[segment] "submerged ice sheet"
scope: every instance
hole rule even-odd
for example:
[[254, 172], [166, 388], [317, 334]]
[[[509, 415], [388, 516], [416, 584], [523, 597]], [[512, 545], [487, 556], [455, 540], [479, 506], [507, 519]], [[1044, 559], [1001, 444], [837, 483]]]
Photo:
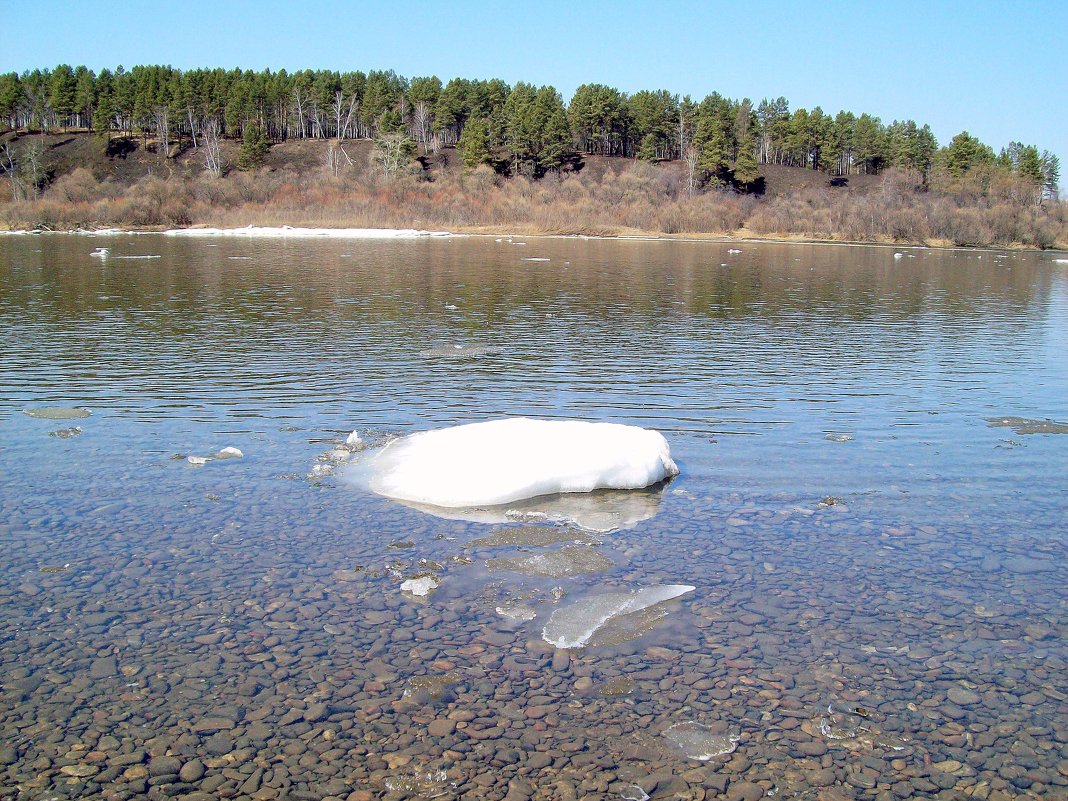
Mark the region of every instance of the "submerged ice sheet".
[[40, 408], [24, 409], [24, 414], [37, 419], [56, 420], [83, 419], [90, 416], [91, 412], [86, 409], [78, 407], [38, 407]]
[[383, 496], [410, 502], [450, 508], [499, 505], [556, 493], [581, 493], [601, 489], [640, 489], [678, 474], [665, 438], [655, 431], [619, 424], [513, 418], [459, 426], [414, 434], [392, 442], [370, 461], [370, 489]]
[[585, 647], [598, 631], [617, 618], [643, 611], [691, 592], [696, 588], [689, 585], [656, 585], [629, 592], [607, 593], [587, 596], [554, 611], [543, 630], [543, 639], [557, 648], [571, 649]]
[[739, 735], [714, 733], [707, 727], [692, 720], [673, 725], [663, 732], [663, 736], [688, 758], [700, 761], [707, 761], [715, 757], [730, 754], [736, 751]]
[[[659, 512], [662, 493], [657, 490], [631, 491], [606, 490], [586, 493], [570, 493], [542, 496], [506, 505], [462, 508], [447, 508], [435, 505], [404, 502], [408, 506], [438, 517], [487, 524], [525, 523], [538, 525], [547, 524], [560, 524], [599, 534], [636, 527], [641, 522], [651, 518]], [[360, 467], [352, 475], [360, 475]]]

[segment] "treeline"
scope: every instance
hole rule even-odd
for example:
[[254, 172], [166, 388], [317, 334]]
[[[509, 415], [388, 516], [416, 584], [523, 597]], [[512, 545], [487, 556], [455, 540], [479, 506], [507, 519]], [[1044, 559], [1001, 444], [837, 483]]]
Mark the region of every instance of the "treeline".
[[791, 165], [843, 176], [900, 167], [918, 172], [925, 183], [937, 169], [956, 179], [974, 169], [1011, 171], [1036, 186], [1036, 199], [1056, 197], [1060, 163], [1054, 154], [1016, 141], [998, 153], [964, 131], [941, 149], [929, 127], [910, 120], [885, 123], [870, 114], [842, 111], [833, 116], [819, 108], [791, 110], [785, 98], [737, 101], [712, 93], [699, 102], [663, 90], [626, 93], [605, 85], [581, 85], [567, 106], [555, 88], [491, 80], [454, 79], [443, 85], [437, 77], [403, 78], [392, 71], [348, 72], [197, 69], [184, 71], [163, 65], [99, 71], [62, 64], [55, 68], [0, 75], [0, 118], [13, 130], [89, 129], [109, 134], [154, 136], [168, 154], [215, 134], [236, 139], [259, 137], [276, 142], [292, 138], [344, 139], [401, 136], [427, 154], [458, 144], [469, 166], [495, 162], [513, 172], [536, 176], [564, 168], [579, 153], [613, 155], [652, 161], [682, 159], [686, 162], [690, 192], [710, 183], [749, 188], [758, 179], [760, 164]]

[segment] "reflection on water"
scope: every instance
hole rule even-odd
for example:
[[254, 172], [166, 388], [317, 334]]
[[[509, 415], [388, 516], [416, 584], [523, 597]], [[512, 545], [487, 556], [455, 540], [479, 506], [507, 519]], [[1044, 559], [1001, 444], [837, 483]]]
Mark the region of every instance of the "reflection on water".
[[[1068, 654], [1065, 647], [1067, 439], [1054, 433], [1068, 418], [1068, 272], [1046, 255], [949, 252], [833, 247], [625, 241], [448, 239], [406, 242], [191, 241], [162, 237], [0, 237], [0, 791], [0, 797], [105, 797], [397, 798], [751, 798], [1063, 798], [1068, 791]], [[345, 441], [354, 428], [371, 448], [408, 432], [507, 415], [612, 420], [661, 430], [683, 472], [664, 489], [544, 499], [452, 518], [356, 490], [331, 468], [360, 454]], [[582, 648], [557, 649], [541, 635], [553, 616], [573, 639], [645, 588], [683, 585], [694, 591], [606, 621]], [[575, 554], [598, 573], [514, 568], [565, 563]], [[438, 587], [424, 597], [400, 589], [428, 576]], [[232, 446], [243, 458], [206, 459]]]

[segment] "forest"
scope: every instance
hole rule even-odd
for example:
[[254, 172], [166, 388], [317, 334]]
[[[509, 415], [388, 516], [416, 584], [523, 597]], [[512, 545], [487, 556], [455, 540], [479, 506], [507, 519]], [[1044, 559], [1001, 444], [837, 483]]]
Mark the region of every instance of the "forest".
[[[444, 83], [436, 77], [405, 78], [393, 72], [186, 70], [157, 66], [93, 70], [63, 65], [0, 75], [0, 166], [12, 189], [3, 220], [8, 224], [48, 223], [11, 204], [35, 204], [61, 176], [49, 166], [40, 135], [77, 131], [95, 135], [109, 155], [136, 144], [163, 166], [187, 165], [180, 177], [189, 192], [203, 196], [201, 182], [261, 168], [273, 146], [296, 142], [319, 143], [321, 178], [349, 179], [348, 192], [362, 191], [354, 184], [444, 179], [425, 167], [445, 163], [452, 152], [466, 175], [491, 171], [495, 190], [515, 194], [514, 178], [556, 185], [594, 158], [629, 160], [635, 173], [660, 182], [671, 202], [746, 207], [742, 229], [757, 211], [767, 219], [770, 205], [800, 198], [768, 195], [766, 177], [773, 168], [792, 168], [826, 176], [828, 187], [847, 184], [851, 176], [884, 176], [895, 188], [910, 187], [910, 206], [965, 209], [981, 218], [967, 235], [931, 226], [931, 210], [919, 213], [925, 225], [908, 224], [904, 235], [969, 244], [1015, 243], [1044, 246], [1063, 241], [1063, 211], [1058, 200], [1059, 158], [1035, 145], [1012, 141], [997, 151], [964, 131], [941, 147], [928, 125], [909, 120], [886, 122], [871, 114], [790, 107], [787, 99], [735, 100], [713, 92], [699, 101], [663, 90], [622, 91], [600, 84], [581, 84], [568, 103], [552, 86], [456, 78]], [[769, 233], [840, 238], [858, 234], [836, 229], [834, 221], [816, 226], [780, 214]], [[1008, 207], [1033, 224], [994, 232], [987, 217], [1004, 216]], [[809, 207], [846, 210], [845, 199], [828, 193], [806, 201]], [[872, 223], [864, 237], [899, 240], [903, 232]], [[642, 228], [603, 211], [595, 227]], [[323, 190], [305, 175], [292, 177], [301, 193]], [[356, 164], [354, 142], [372, 142], [365, 164]], [[669, 166], [670, 181], [637, 165]], [[455, 191], [463, 191], [463, 175], [449, 179]], [[86, 219], [86, 223], [124, 222], [116, 219]], [[181, 219], [161, 219], [154, 224], [183, 223]], [[477, 218], [467, 224], [497, 225]], [[101, 187], [103, 197], [116, 188]]]

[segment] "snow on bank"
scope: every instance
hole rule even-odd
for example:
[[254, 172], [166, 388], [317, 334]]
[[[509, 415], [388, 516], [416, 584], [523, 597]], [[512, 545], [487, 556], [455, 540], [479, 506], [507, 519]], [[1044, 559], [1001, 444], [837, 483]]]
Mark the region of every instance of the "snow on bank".
[[587, 492], [599, 489], [640, 489], [679, 474], [665, 438], [655, 431], [619, 424], [513, 418], [459, 426], [414, 434], [390, 443], [370, 461], [370, 488], [376, 493], [399, 500], [450, 508], [498, 505], [549, 494]]
[[434, 232], [414, 229], [326, 228], [307, 228], [286, 226], [274, 227], [265, 227], [250, 226], [242, 228], [193, 228], [173, 229], [162, 232], [166, 236], [199, 237], [224, 236], [258, 238], [326, 238], [349, 239], [389, 239], [451, 236], [450, 232]]

